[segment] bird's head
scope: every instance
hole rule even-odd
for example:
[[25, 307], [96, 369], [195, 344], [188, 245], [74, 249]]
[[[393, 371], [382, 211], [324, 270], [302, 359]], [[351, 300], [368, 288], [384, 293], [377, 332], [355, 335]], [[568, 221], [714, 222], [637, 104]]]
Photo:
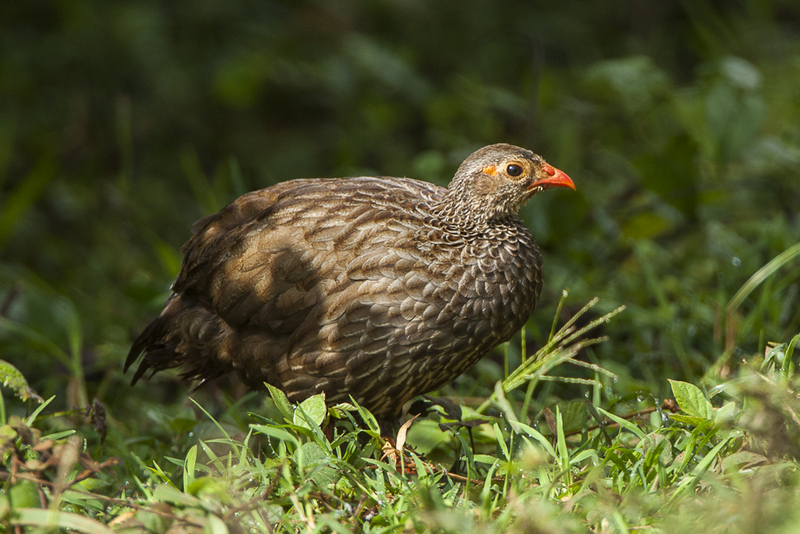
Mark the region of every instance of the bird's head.
[[[568, 187], [575, 189], [573, 181], [563, 172], [547, 164], [541, 157], [526, 149], [507, 144], [494, 144], [477, 150], [464, 160], [451, 182], [446, 196], [456, 217], [462, 216], [473, 217], [486, 221], [514, 214], [534, 195], [543, 190], [554, 187]], [[467, 213], [457, 213], [466, 209]]]

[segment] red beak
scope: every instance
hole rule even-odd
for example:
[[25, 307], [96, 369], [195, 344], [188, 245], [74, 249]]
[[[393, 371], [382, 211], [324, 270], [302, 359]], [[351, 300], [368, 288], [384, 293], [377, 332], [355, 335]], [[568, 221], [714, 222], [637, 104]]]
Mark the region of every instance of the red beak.
[[549, 177], [535, 181], [531, 186], [536, 187], [547, 188], [552, 187], [568, 187], [576, 190], [574, 183], [564, 172], [553, 167], [546, 163], [544, 163], [542, 169]]

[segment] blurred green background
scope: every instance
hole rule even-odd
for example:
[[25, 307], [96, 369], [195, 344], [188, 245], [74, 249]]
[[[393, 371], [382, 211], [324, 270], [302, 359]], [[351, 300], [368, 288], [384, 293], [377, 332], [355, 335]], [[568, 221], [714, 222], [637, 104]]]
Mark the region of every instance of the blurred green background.
[[[553, 191], [532, 200], [522, 213], [545, 253], [546, 291], [528, 327], [528, 348], [545, 341], [563, 288], [571, 290], [563, 317], [599, 295], [603, 312], [623, 303], [629, 308], [604, 329], [610, 340], [584, 356], [620, 374], [615, 394], [666, 393], [666, 378], [697, 379], [725, 353], [729, 362], [762, 348], [766, 340], [787, 341], [800, 327], [800, 263], [791, 261], [750, 294], [738, 310], [739, 323], [726, 334], [725, 306], [754, 272], [800, 239], [800, 7], [796, 0], [646, 2], [642, 1], [481, 2], [475, 1], [276, 1], [28, 0], [0, 5], [0, 313], [0, 357], [16, 365], [42, 395], [60, 394], [60, 406], [80, 405], [96, 396], [118, 417], [136, 412], [141, 403], [186, 398], [169, 376], [130, 389], [120, 370], [133, 336], [157, 314], [180, 264], [180, 246], [190, 235], [190, 224], [245, 192], [292, 178], [376, 174], [414, 177], [445, 185], [464, 156], [482, 145], [506, 141], [531, 148], [573, 178], [579, 191]], [[487, 358], [446, 392], [486, 396], [503, 372], [502, 356]], [[536, 398], [564, 392], [549, 384]]]

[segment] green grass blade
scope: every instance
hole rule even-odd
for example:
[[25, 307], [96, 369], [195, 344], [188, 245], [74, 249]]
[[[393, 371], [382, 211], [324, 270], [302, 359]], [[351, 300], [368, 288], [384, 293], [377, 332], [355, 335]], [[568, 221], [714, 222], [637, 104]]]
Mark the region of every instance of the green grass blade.
[[752, 275], [733, 296], [726, 306], [726, 315], [730, 317], [742, 303], [759, 285], [785, 265], [800, 255], [800, 243], [797, 243], [776, 256]]
[[53, 529], [57, 528], [73, 530], [90, 534], [114, 534], [114, 531], [97, 521], [88, 517], [72, 513], [54, 510], [27, 508], [14, 509], [8, 520], [12, 526], [20, 526], [39, 527], [49, 529]]
[[596, 407], [597, 411], [601, 413], [615, 422], [638, 437], [638, 438], [643, 440], [646, 439], [646, 435], [638, 426], [631, 422], [627, 420], [609, 412], [600, 407]]

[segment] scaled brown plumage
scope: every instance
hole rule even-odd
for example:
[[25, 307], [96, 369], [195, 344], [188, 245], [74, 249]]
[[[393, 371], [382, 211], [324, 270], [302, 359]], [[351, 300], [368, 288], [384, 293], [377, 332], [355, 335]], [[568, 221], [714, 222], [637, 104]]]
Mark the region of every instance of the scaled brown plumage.
[[162, 313], [136, 338], [125, 363], [125, 370], [144, 354], [131, 382], [135, 383], [145, 372], [182, 366], [184, 378], [204, 380], [237, 370], [251, 387], [262, 388], [265, 381], [282, 389], [293, 402], [324, 391], [329, 403], [349, 401], [350, 396], [381, 418], [395, 417], [409, 398], [440, 388], [464, 372], [492, 348], [510, 338], [524, 324], [537, 303], [542, 284], [542, 262], [536, 243], [516, 212], [533, 194], [552, 186], [575, 187], [570, 179], [530, 151], [499, 143], [477, 150], [462, 163], [448, 188], [406, 178], [375, 177], [294, 180], [246, 194], [219, 212], [195, 222], [192, 238], [183, 246], [184, 261]]

